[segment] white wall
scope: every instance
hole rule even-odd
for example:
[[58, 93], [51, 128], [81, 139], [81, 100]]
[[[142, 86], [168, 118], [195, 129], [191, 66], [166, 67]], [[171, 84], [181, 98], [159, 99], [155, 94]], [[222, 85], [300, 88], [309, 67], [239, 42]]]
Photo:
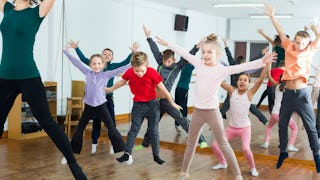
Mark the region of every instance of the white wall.
[[[114, 50], [114, 62], [121, 61], [126, 58], [130, 52], [129, 47], [134, 41], [138, 41], [141, 45], [140, 50], [144, 51], [148, 54], [151, 66], [156, 68], [157, 66], [150, 50], [143, 32], [142, 25], [144, 24], [151, 29], [153, 38], [156, 35], [189, 49], [203, 37], [213, 32], [217, 33], [221, 37], [225, 36], [226, 26], [226, 19], [213, 16], [199, 12], [170, 7], [153, 3], [143, 0], [97, 0], [93, 1], [81, 0], [70, 0], [66, 1], [56, 1], [53, 8], [42, 24], [36, 39], [34, 55], [43, 81], [54, 81], [58, 82], [58, 115], [63, 115], [65, 112], [66, 97], [70, 96], [71, 92], [71, 80], [84, 80], [84, 76], [74, 67], [69, 62], [62, 54], [62, 48], [67, 41], [71, 39], [80, 41], [79, 45], [81, 49], [87, 57], [94, 53], [101, 53], [102, 49], [108, 47]], [[130, 113], [132, 104], [132, 97], [128, 85], [114, 92], [115, 108], [116, 114]], [[174, 22], [175, 14], [183, 14], [189, 16], [189, 30], [186, 32], [174, 31]], [[193, 83], [190, 92], [191, 97], [189, 105], [193, 104]], [[65, 3], [64, 9], [65, 15], [63, 12], [63, 3]], [[118, 81], [120, 77], [116, 77], [115, 81]], [[159, 48], [164, 51], [164, 46]]]

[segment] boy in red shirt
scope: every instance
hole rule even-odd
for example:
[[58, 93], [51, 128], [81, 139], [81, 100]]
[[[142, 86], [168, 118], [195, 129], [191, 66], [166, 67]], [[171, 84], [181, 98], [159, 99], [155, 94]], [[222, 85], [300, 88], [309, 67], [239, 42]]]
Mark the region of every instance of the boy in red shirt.
[[159, 157], [159, 143], [158, 124], [160, 117], [160, 106], [157, 97], [156, 89], [158, 89], [168, 100], [172, 106], [178, 110], [182, 108], [176, 104], [175, 104], [170, 94], [166, 89], [163, 83], [161, 77], [156, 70], [148, 66], [148, 60], [147, 55], [143, 52], [137, 52], [132, 55], [131, 62], [132, 67], [125, 72], [122, 77], [123, 79], [119, 81], [113, 86], [105, 89], [109, 93], [124, 85], [128, 82], [131, 91], [134, 96], [133, 100], [134, 102], [132, 109], [131, 116], [131, 121], [132, 121], [130, 129], [128, 133], [127, 138], [125, 149], [125, 153], [121, 157], [117, 158], [117, 161], [122, 162], [126, 161], [128, 165], [132, 164], [133, 160], [131, 155], [132, 151], [135, 141], [135, 139], [139, 131], [144, 118], [148, 118], [148, 132], [150, 137], [154, 161], [162, 165], [165, 161]]

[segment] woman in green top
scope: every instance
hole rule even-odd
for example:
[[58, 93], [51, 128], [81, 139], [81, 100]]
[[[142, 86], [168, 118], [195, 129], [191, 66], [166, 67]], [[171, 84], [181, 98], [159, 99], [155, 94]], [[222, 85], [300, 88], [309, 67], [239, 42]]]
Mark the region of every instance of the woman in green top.
[[37, 67], [33, 57], [33, 49], [36, 35], [41, 23], [52, 7], [54, 3], [54, 0], [43, 0], [39, 6], [39, 0], [19, 0], [13, 1], [14, 5], [4, 0], [0, 0], [0, 10], [4, 15], [0, 27], [2, 35], [3, 45], [0, 69], [0, 138], [2, 135], [5, 121], [10, 110], [18, 94], [22, 93], [24, 99], [30, 106], [33, 114], [42, 127], [53, 141], [59, 150], [61, 151], [68, 161], [70, 169], [76, 179], [88, 179], [78, 164], [74, 156], [67, 137], [63, 131], [53, 119], [50, 113], [44, 87]]

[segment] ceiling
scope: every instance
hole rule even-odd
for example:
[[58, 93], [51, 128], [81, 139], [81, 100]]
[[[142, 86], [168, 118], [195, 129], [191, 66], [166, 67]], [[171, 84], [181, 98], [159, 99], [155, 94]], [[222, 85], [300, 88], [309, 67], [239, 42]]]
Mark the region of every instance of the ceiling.
[[[218, 3], [233, 3], [237, 2], [246, 3], [263, 3], [267, 1], [263, 0], [148, 0], [150, 1], [170, 6], [187, 10], [195, 10], [200, 11], [222, 17], [234, 19], [235, 18], [249, 18], [249, 14], [257, 14], [264, 13], [264, 7], [254, 7], [220, 8], [216, 8], [211, 5]], [[320, 18], [320, 0], [269, 0], [276, 10], [276, 13], [283, 14], [292, 13], [295, 18], [315, 18], [313, 17]]]

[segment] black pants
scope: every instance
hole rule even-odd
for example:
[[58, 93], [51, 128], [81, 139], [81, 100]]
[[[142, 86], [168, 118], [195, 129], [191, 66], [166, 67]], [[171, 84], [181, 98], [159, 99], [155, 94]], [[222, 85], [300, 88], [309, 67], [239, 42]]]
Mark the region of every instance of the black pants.
[[[190, 120], [187, 118], [182, 116], [181, 112], [173, 107], [169, 102], [167, 99], [160, 99], [160, 116], [159, 123], [164, 113], [168, 113], [174, 120], [178, 122], [185, 131], [186, 132], [188, 133], [189, 131]], [[144, 136], [144, 138], [142, 144], [144, 147], [148, 147], [150, 143], [150, 139], [148, 131], [149, 131], [148, 129]], [[207, 142], [206, 141], [203, 135], [201, 134], [198, 141], [199, 143], [203, 142]]]
[[[180, 111], [184, 117], [187, 117], [188, 113], [188, 105], [187, 107], [188, 101], [188, 89], [183, 88], [179, 87], [176, 87], [175, 92], [175, 100], [176, 104], [180, 105], [183, 109], [181, 110]], [[179, 124], [176, 120], [175, 122], [175, 126], [179, 126]]]
[[264, 98], [268, 96], [268, 108], [270, 113], [271, 113], [274, 105], [275, 93], [275, 87], [273, 86], [269, 87], [269, 85], [266, 90], [265, 90], [261, 96], [259, 101], [256, 107], [259, 108], [259, 107], [264, 99]]
[[[101, 119], [95, 117], [93, 118], [92, 131], [92, 144], [97, 144], [98, 140], [99, 136], [100, 138], [101, 128]], [[114, 124], [114, 126], [116, 126], [115, 119], [114, 104], [113, 100], [113, 96], [111, 95], [106, 95], [107, 102], [106, 103], [108, 111], [111, 117]]]
[[76, 153], [80, 154], [82, 148], [83, 140], [83, 133], [85, 129], [86, 126], [91, 118], [95, 117], [99, 119], [103, 120], [104, 123], [108, 130], [108, 135], [112, 145], [115, 153], [119, 152], [124, 151], [125, 145], [123, 141], [122, 137], [119, 132], [114, 125], [114, 124], [108, 111], [107, 110], [106, 104], [105, 103], [101, 105], [96, 107], [93, 107], [86, 104], [78, 125], [76, 130], [72, 138], [71, 143], [74, 153]]
[[35, 78], [26, 79], [18, 80], [12, 80], [0, 79], [0, 138], [2, 135], [5, 121], [10, 110], [11, 109], [16, 98], [19, 93], [22, 93], [23, 98], [29, 105], [31, 109], [32, 113], [42, 127], [48, 135], [53, 141], [57, 148], [61, 151], [68, 162], [70, 164], [76, 163], [76, 160], [73, 154], [73, 152], [68, 139], [63, 130], [53, 119], [50, 113], [46, 96], [45, 89], [42, 82], [40, 77]]
[[319, 155], [319, 149], [318, 136], [317, 131], [315, 125], [315, 117], [311, 101], [310, 92], [309, 94], [308, 88], [303, 88], [301, 89], [293, 90], [285, 89], [282, 100], [280, 109], [279, 120], [278, 127], [279, 125], [279, 131], [280, 151], [285, 152], [287, 147], [288, 141], [288, 124], [290, 119], [293, 112], [297, 112], [299, 116], [300, 116], [307, 133], [311, 150], [313, 151], [313, 155]]

